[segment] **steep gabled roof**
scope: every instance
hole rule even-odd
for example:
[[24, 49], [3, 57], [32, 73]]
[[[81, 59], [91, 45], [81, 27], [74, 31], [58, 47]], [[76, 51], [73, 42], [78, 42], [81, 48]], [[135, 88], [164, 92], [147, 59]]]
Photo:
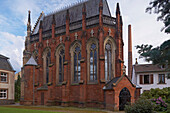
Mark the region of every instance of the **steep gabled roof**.
[[128, 78], [126, 74], [124, 74], [120, 77], [116, 77], [111, 80], [105, 85], [103, 89], [106, 90], [110, 90], [114, 88], [112, 87], [116, 87], [118, 83], [122, 80], [123, 77], [126, 77], [132, 85], [134, 87], [136, 87], [135, 84], [133, 84], [131, 80]]
[[14, 71], [14, 70], [11, 64], [8, 59], [9, 59], [9, 58], [0, 54], [0, 69], [10, 71]]
[[[53, 16], [54, 14], [55, 18], [56, 27], [59, 27], [65, 25], [66, 19], [66, 11], [69, 10], [70, 19], [70, 23], [75, 22], [81, 20], [82, 20], [82, 11], [83, 5], [85, 2], [86, 8], [86, 18], [92, 17], [98, 15], [99, 15], [99, 6], [100, 0], [87, 0], [89, 1], [82, 2], [73, 6], [67, 8], [63, 10], [49, 14], [50, 15], [43, 16], [40, 18], [44, 21], [42, 22], [43, 30], [44, 31], [46, 31], [51, 29], [52, 25]], [[103, 15], [110, 16], [111, 16], [111, 15], [108, 5], [107, 0], [103, 0]], [[39, 20], [41, 19], [38, 19], [38, 23], [36, 23], [36, 25], [34, 29], [35, 29], [32, 34], [34, 34], [38, 33], [39, 25], [40, 21]]]
[[44, 16], [44, 13], [42, 12], [36, 22], [32, 32], [33, 34], [37, 34], [38, 33], [40, 21], [43, 20]]

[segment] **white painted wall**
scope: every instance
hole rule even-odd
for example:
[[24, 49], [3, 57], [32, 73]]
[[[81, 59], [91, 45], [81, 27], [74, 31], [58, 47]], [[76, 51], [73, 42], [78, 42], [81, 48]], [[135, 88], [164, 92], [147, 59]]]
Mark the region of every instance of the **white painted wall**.
[[[170, 87], [170, 79], [168, 79], [166, 78], [167, 74], [167, 72], [162, 72], [148, 73], [141, 73], [135, 74], [134, 69], [133, 72], [132, 82], [140, 86], [141, 88], [142, 86], [141, 92], [142, 94], [144, 90], [150, 90], [152, 88], [160, 88], [161, 89], [166, 87]], [[140, 84], [140, 75], [148, 75], [149, 74], [153, 74], [153, 84]], [[158, 81], [158, 75], [160, 74], [165, 74], [165, 84], [159, 84]]]

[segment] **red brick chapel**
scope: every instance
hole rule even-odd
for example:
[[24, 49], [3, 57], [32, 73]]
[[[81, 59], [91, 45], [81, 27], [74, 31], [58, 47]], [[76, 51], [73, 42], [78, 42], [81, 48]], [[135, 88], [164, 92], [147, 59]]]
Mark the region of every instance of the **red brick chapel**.
[[133, 102], [137, 99], [139, 92], [135, 85], [131, 82], [130, 78], [125, 75], [124, 62], [123, 47], [124, 45], [122, 31], [123, 26], [122, 17], [120, 11], [119, 5], [117, 2], [116, 11], [116, 17], [112, 17], [106, 0], [88, 0], [74, 5], [47, 15], [42, 12], [38, 18], [32, 31], [31, 28], [31, 12], [28, 13], [27, 34], [25, 41], [25, 49], [23, 53], [22, 81], [21, 84], [21, 105], [40, 105], [67, 106], [88, 107], [92, 107], [113, 110], [124, 110], [124, 105], [128, 102]]

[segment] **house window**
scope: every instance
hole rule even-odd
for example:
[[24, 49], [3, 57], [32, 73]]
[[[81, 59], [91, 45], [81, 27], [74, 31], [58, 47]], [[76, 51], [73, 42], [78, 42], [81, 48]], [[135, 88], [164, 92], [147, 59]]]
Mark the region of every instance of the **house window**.
[[7, 73], [5, 73], [1, 72], [1, 77], [0, 78], [1, 82], [7, 82]]
[[111, 46], [108, 42], [105, 47], [105, 80], [110, 80], [111, 79], [112, 69], [112, 56], [111, 58], [112, 55], [111, 50]]
[[7, 99], [7, 90], [5, 89], [0, 89], [0, 99]]
[[144, 84], [149, 84], [149, 75], [144, 75]]
[[46, 62], [46, 83], [50, 82], [49, 81], [49, 65], [51, 62], [51, 53], [49, 52], [47, 53]]
[[154, 83], [154, 79], [153, 74], [149, 74], [147, 75], [140, 75], [140, 79], [139, 80], [140, 84], [153, 84]]
[[159, 76], [158, 80], [159, 84], [164, 84], [165, 82], [165, 74], [159, 74]]
[[80, 62], [81, 58], [81, 52], [80, 47], [77, 46], [75, 49], [74, 54], [74, 82], [78, 82], [80, 80], [81, 70]]
[[59, 53], [59, 82], [63, 82], [64, 80], [64, 68], [65, 54], [64, 49], [61, 49]]
[[96, 44], [93, 43], [91, 46], [90, 51], [90, 81], [94, 81], [97, 80], [97, 51]]

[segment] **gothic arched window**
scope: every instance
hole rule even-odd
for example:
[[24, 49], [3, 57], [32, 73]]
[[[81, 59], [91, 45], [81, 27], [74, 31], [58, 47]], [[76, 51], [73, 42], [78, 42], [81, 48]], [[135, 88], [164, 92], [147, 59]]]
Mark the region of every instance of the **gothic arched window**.
[[91, 44], [90, 51], [90, 81], [94, 81], [97, 80], [97, 49], [96, 44], [92, 43], [94, 44]]
[[64, 66], [65, 54], [64, 49], [61, 49], [59, 53], [59, 82], [63, 82], [64, 80]]
[[81, 61], [81, 51], [79, 46], [78, 45], [75, 49], [74, 54], [74, 82], [78, 82], [80, 80], [81, 72], [80, 59]]
[[112, 74], [112, 57], [111, 46], [108, 42], [105, 46], [105, 80], [111, 80]]
[[50, 82], [49, 81], [49, 65], [51, 62], [51, 55], [50, 50], [47, 54], [46, 59], [46, 83]]

